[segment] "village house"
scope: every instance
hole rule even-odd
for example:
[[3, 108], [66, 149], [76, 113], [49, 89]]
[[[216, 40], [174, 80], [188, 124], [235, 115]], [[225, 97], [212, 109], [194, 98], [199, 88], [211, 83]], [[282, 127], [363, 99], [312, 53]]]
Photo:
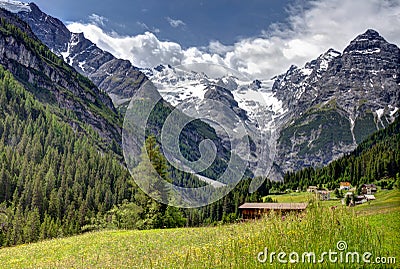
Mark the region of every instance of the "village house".
[[366, 194], [364, 195], [360, 195], [355, 197], [355, 204], [361, 204], [371, 201], [376, 200], [375, 196], [370, 194]]
[[323, 190], [319, 190], [315, 193], [317, 193], [317, 196], [319, 200], [324, 201], [330, 200], [330, 192], [328, 191]]
[[318, 187], [316, 186], [310, 186], [307, 188], [307, 192], [314, 192], [318, 190]]
[[251, 219], [260, 218], [265, 215], [272, 211], [276, 211], [284, 214], [290, 212], [301, 212], [307, 208], [307, 203], [246, 203], [238, 207], [244, 219]]
[[[351, 201], [350, 205], [357, 205], [365, 203], [371, 201], [376, 200], [376, 197], [373, 195], [367, 195], [369, 194], [361, 195], [355, 195], [351, 192], [347, 192], [345, 195], [345, 197], [348, 196], [352, 197], [352, 201]], [[345, 202], [345, 198], [341, 200], [343, 205]]]
[[348, 190], [346, 191], [350, 190], [351, 184], [348, 182], [340, 182], [340, 186], [339, 189], [342, 190]]
[[366, 194], [364, 195], [368, 202], [369, 201], [376, 200], [376, 199], [374, 195], [370, 195]]
[[370, 195], [376, 193], [377, 189], [376, 185], [374, 184], [363, 184], [361, 187], [361, 192], [362, 194], [366, 194]]

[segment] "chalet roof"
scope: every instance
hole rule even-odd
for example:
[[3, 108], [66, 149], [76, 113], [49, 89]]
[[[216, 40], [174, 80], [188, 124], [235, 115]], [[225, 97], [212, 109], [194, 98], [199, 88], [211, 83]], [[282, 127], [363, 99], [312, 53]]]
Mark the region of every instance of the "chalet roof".
[[326, 194], [330, 193], [330, 191], [322, 190], [318, 190], [317, 193], [322, 194]]
[[280, 210], [301, 210], [306, 209], [307, 205], [307, 203], [245, 203], [238, 208], [241, 209], [261, 209]]
[[362, 187], [371, 188], [376, 188], [376, 185], [374, 184], [363, 184]]

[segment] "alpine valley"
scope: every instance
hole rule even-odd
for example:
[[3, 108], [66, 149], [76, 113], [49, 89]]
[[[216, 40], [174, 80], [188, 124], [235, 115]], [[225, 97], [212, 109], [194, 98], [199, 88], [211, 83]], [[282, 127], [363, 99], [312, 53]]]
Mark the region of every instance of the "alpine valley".
[[[100, 49], [80, 33], [71, 33], [62, 22], [42, 12], [34, 3], [19, 8], [11, 5], [8, 9], [17, 13], [20, 18], [28, 23], [35, 35], [55, 53], [60, 56], [80, 73], [93, 81], [99, 88], [110, 96], [115, 106], [123, 109], [132, 96], [148, 78], [152, 81], [164, 99], [172, 105], [177, 106], [190, 115], [190, 108], [196, 107], [198, 114], [206, 113], [210, 110], [209, 99], [223, 102], [241, 118], [252, 139], [252, 155], [250, 167], [256, 176], [266, 176], [262, 172], [269, 171], [258, 162], [267, 160], [262, 154], [273, 157], [274, 165], [268, 176], [274, 180], [281, 180], [284, 173], [307, 167], [323, 166], [351, 151], [369, 135], [393, 122], [400, 105], [400, 49], [395, 45], [389, 43], [375, 31], [370, 29], [358, 36], [341, 52], [330, 49], [301, 67], [291, 66], [286, 73], [278, 75], [268, 80], [250, 80], [243, 76], [228, 72], [222, 77], [212, 78], [201, 72], [161, 65], [152, 69], [139, 69], [126, 60], [117, 59], [107, 52]], [[236, 128], [237, 121], [227, 119], [226, 112], [217, 114], [216, 121], [230, 122], [232, 131]], [[218, 125], [208, 122], [222, 138], [225, 148], [229, 148], [229, 142]]]
[[[245, 202], [258, 202], [274, 191], [281, 193], [287, 187], [298, 190], [307, 188], [308, 183], [334, 185], [346, 180], [351, 181], [354, 186], [382, 178], [399, 182], [399, 156], [398, 149], [400, 97], [400, 48], [395, 44], [388, 43], [376, 30], [369, 29], [350, 40], [348, 45], [341, 53], [332, 48], [301, 66], [291, 66], [286, 72], [267, 79], [254, 79], [228, 68], [201, 65], [173, 66], [161, 63], [153, 68], [136, 67], [128, 60], [118, 59], [86, 38], [83, 33], [71, 33], [61, 20], [42, 12], [36, 4], [5, 0], [0, 1], [0, 246], [10, 246], [104, 229], [144, 229], [210, 225], [218, 223], [235, 222], [240, 216], [239, 206]], [[181, 187], [225, 186], [225, 182], [217, 182], [233, 155], [232, 142], [239, 144], [247, 138], [250, 143], [249, 164], [243, 178], [231, 192], [216, 202], [200, 208], [181, 209], [156, 202], [140, 189], [131, 176], [147, 179], [145, 171], [152, 165], [163, 179]], [[198, 115], [213, 114], [213, 120], [201, 119], [191, 121], [181, 132], [179, 144], [182, 155], [194, 163], [201, 155], [201, 142], [211, 140], [215, 146], [216, 158], [209, 168], [195, 174], [179, 170], [170, 164], [160, 141], [160, 134], [166, 119], [176, 107], [192, 120]], [[141, 96], [144, 105], [153, 97], [157, 102], [146, 126], [146, 141], [135, 150], [137, 157], [146, 152], [152, 156], [149, 163], [141, 161], [130, 175], [123, 154], [123, 121], [133, 95]], [[222, 68], [221, 75], [215, 76], [207, 72], [207, 68]], [[257, 191], [251, 187], [255, 179], [261, 180]], [[239, 147], [238, 156], [246, 150]], [[154, 87], [144, 87], [150, 81]], [[373, 153], [380, 158], [373, 160]]]

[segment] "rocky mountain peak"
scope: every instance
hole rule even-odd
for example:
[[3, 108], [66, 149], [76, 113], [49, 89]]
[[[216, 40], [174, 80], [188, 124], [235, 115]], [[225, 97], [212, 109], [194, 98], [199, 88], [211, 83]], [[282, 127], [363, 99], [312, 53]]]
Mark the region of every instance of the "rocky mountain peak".
[[329, 49], [318, 58], [321, 59], [328, 60], [332, 60], [332, 59], [337, 57], [341, 55], [342, 54], [338, 51], [332, 48]]
[[397, 46], [391, 44], [386, 41], [376, 30], [369, 29], [364, 33], [359, 35], [348, 45], [344, 51], [344, 54], [352, 53], [363, 54], [374, 54], [379, 53], [383, 50], [388, 51], [394, 51]]
[[28, 4], [30, 11], [31, 12], [37, 15], [42, 15], [43, 13], [40, 9], [35, 3], [32, 2]]
[[384, 40], [384, 39], [377, 31], [372, 29], [367, 29], [365, 33], [359, 35], [353, 40], [355, 41], [372, 40]]
[[66, 51], [68, 43], [71, 37], [71, 34], [67, 28], [59, 19], [49, 16], [40, 10], [40, 8], [35, 3], [31, 3], [27, 6], [29, 9], [16, 10], [8, 9], [12, 12], [17, 13], [20, 18], [24, 21], [28, 23], [32, 30], [38, 38], [50, 48], [52, 52], [58, 55], [61, 55], [61, 52]]

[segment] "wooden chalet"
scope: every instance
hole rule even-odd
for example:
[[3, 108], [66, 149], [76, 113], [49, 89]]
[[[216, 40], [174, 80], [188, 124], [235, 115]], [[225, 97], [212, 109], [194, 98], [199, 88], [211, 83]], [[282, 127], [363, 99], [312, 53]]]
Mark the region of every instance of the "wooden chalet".
[[340, 182], [339, 189], [342, 190], [350, 190], [351, 186], [350, 182]]
[[276, 211], [284, 214], [290, 212], [300, 212], [306, 209], [308, 204], [306, 203], [245, 203], [239, 207], [239, 209], [244, 219], [250, 219], [259, 218], [267, 214], [271, 211]]
[[324, 201], [330, 200], [330, 192], [328, 191], [322, 190], [318, 190], [316, 193], [319, 200]]
[[307, 192], [314, 192], [318, 191], [318, 187], [316, 186], [310, 186], [307, 188]]
[[361, 192], [362, 194], [366, 194], [370, 195], [373, 194], [377, 192], [377, 186], [374, 184], [363, 184], [361, 187]]

